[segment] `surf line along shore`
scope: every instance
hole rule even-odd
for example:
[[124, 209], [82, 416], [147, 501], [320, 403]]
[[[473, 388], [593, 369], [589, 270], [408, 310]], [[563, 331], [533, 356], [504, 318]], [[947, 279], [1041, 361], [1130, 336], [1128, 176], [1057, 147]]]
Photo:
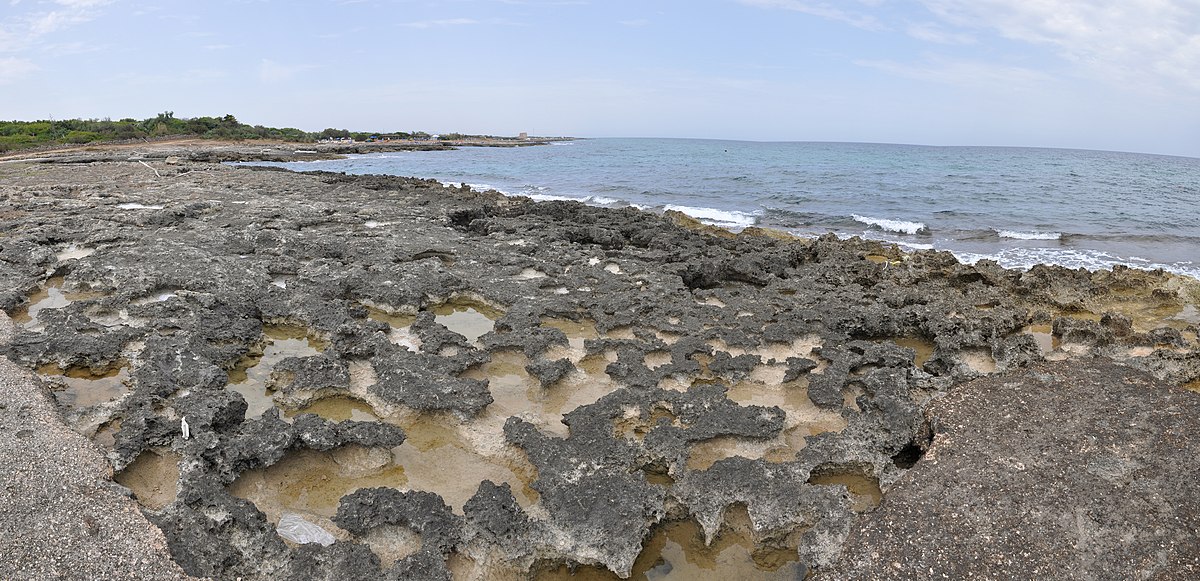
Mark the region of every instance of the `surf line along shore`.
[[[1068, 579], [1089, 568], [1183, 579], [1196, 568], [1196, 490], [1176, 480], [1195, 470], [1195, 388], [1199, 375], [1196, 280], [1128, 269], [1092, 272], [1044, 266], [1014, 272], [984, 261], [964, 266], [945, 252], [904, 253], [879, 243], [830, 237], [804, 240], [754, 228], [734, 235], [679, 216], [512, 198], [410, 178], [291, 172], [222, 166], [222, 150], [187, 146], [145, 151], [133, 162], [125, 151], [0, 166], [3, 232], [0, 242], [0, 306], [12, 320], [3, 356], [35, 376], [23, 385], [60, 412], [64, 438], [89, 438], [71, 457], [109, 467], [63, 492], [76, 498], [114, 490], [144, 534], [162, 539], [158, 552], [139, 559], [164, 569], [138, 572], [104, 547], [124, 542], [133, 531], [64, 507], [39, 528], [97, 554], [88, 573], [152, 576], [171, 569], [198, 577], [261, 579], [342, 575], [369, 578], [554, 578], [576, 573], [659, 578], [671, 571], [751, 577], [868, 578], [978, 563], [980, 577], [1022, 574], [1008, 554], [1039, 555], [1027, 565]], [[1136, 434], [1110, 430], [1103, 408], [1067, 405], [1087, 394], [1054, 386], [1087, 384], [1134, 409], [1175, 410], [1170, 416], [1136, 416]], [[991, 432], [1014, 437], [1035, 429], [1042, 455], [1014, 454], [1021, 445], [970, 428], [1010, 403], [996, 392], [1007, 389], [1027, 405]], [[67, 567], [68, 555], [7, 540], [0, 576], [22, 578], [30, 563]], [[950, 470], [957, 445], [973, 449], [1008, 487], [983, 487], [984, 472]], [[957, 511], [934, 520], [929, 490], [953, 481]], [[1052, 534], [1019, 535], [1033, 501], [1066, 517], [1035, 523]], [[12, 394], [1, 411], [5, 424], [22, 434], [22, 397]], [[866, 548], [921, 538], [922, 558]], [[9, 486], [9, 511], [36, 505], [39, 493]], [[1044, 409], [1075, 409], [1071, 422], [1024, 422]], [[1088, 532], [1136, 540], [1120, 547], [1081, 543]], [[13, 436], [4, 454], [37, 457], [21, 447], [54, 443]], [[1132, 508], [1105, 519], [1095, 508], [1133, 506], [1158, 527], [1141, 526]], [[28, 519], [6, 518], [15, 539], [32, 533]], [[950, 526], [954, 514], [972, 516], [967, 529]], [[1054, 488], [1070, 468], [1072, 489]]]

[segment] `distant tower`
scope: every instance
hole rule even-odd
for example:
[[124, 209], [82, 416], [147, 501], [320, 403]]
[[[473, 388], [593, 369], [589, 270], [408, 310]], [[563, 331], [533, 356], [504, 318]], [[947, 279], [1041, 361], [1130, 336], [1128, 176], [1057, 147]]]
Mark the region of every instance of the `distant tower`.
[[518, 139], [523, 140], [527, 140], [528, 136], [527, 132], [522, 132], [518, 134]]

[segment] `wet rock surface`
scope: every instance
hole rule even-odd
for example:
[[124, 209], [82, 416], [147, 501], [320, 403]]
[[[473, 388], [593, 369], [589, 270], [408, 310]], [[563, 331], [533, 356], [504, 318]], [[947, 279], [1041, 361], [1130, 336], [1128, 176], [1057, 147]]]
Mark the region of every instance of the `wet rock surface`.
[[1200, 528], [1200, 489], [1193, 478], [1200, 468], [1200, 397], [1158, 381], [1153, 376], [1104, 360], [1043, 364], [1028, 372], [1008, 373], [972, 381], [932, 404], [927, 413], [936, 429], [933, 441], [924, 458], [893, 485], [881, 507], [852, 526], [839, 567], [818, 579], [948, 578], [1031, 579], [1195, 579], [1200, 573], [1200, 546], [1195, 535]]
[[[938, 251], [910, 254], [862, 240], [798, 240], [753, 230], [737, 235], [700, 226], [684, 217], [512, 198], [417, 179], [235, 168], [185, 159], [151, 170], [139, 161], [0, 165], [0, 307], [22, 322], [3, 350], [12, 361], [38, 371], [54, 393], [91, 393], [92, 398], [60, 397], [64, 419], [103, 448], [119, 478], [156, 484], [137, 493], [148, 519], [162, 529], [174, 560], [190, 575], [245, 579], [355, 577], [380, 579], [547, 578], [574, 569], [645, 578], [668, 571], [679, 525], [694, 526], [696, 545], [733, 546], [731, 529], [754, 550], [739, 564], [713, 563], [727, 578], [826, 571], [855, 546], [854, 527], [890, 490], [917, 466], [936, 428], [926, 418], [931, 401], [982, 375], [1023, 369], [1046, 359], [1119, 360], [1177, 386], [1200, 379], [1194, 281], [1125, 269], [1095, 274], [1052, 267], [1010, 272], [986, 262], [969, 267]], [[282, 512], [297, 513], [337, 539], [329, 546], [286, 541], [274, 531]], [[783, 551], [794, 564], [763, 558], [764, 551]], [[664, 550], [658, 564], [644, 555], [651, 544]], [[113, 377], [119, 390], [83, 384]]]
[[[129, 498], [129, 489], [111, 481], [112, 470], [105, 458], [82, 436], [62, 423], [52, 395], [44, 391], [31, 373], [0, 357], [0, 460], [4, 467], [0, 472], [0, 578], [8, 580], [73, 579], [189, 579], [172, 559], [162, 533], [142, 517], [137, 504]], [[7, 334], [12, 321], [0, 313], [0, 337]]]

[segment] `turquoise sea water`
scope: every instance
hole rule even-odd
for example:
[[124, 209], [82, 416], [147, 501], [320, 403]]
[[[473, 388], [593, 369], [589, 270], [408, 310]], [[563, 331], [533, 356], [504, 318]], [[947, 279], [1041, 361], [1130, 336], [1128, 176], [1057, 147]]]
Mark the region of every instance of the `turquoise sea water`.
[[1011, 267], [1027, 267], [1040, 262], [1095, 269], [1118, 264], [1168, 270], [1200, 278], [1200, 159], [1115, 152], [1005, 147], [938, 147], [860, 143], [763, 142], [675, 139], [589, 139], [535, 147], [509, 148], [466, 148], [450, 151], [371, 154], [341, 160], [279, 164], [292, 169], [417, 176], [542, 199], [575, 199], [601, 206], [634, 205], [652, 211], [675, 208], [708, 222], [736, 229], [754, 224], [806, 235], [832, 233], [891, 241], [908, 247], [950, 250], [967, 263], [986, 257]]

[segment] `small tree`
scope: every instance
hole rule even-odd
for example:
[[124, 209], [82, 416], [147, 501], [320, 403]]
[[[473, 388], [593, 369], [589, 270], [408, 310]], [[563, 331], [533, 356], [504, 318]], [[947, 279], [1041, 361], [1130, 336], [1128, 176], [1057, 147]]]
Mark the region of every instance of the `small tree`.
[[348, 130], [331, 128], [326, 128], [317, 135], [318, 138], [326, 139], [339, 138], [347, 138], [351, 137], [351, 133]]

